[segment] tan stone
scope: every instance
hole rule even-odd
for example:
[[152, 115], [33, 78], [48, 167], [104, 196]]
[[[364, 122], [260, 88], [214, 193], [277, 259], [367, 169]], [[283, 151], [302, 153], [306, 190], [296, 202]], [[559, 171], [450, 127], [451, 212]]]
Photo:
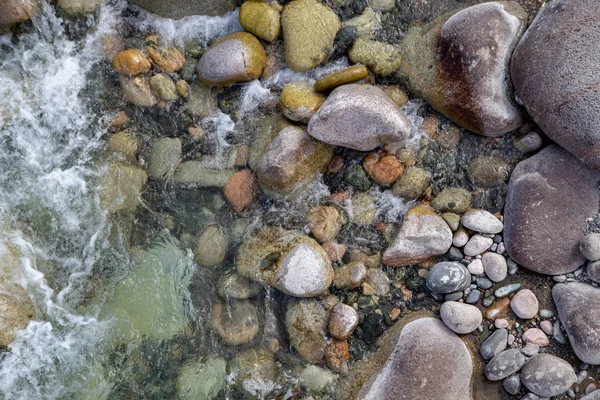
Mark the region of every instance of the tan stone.
[[177, 49], [172, 47], [166, 47], [159, 45], [158, 37], [152, 36], [147, 38], [146, 49], [152, 61], [166, 73], [170, 73], [177, 72], [182, 69], [185, 63], [185, 57], [183, 53]]
[[325, 61], [332, 50], [335, 36], [341, 25], [338, 17], [332, 9], [316, 0], [294, 0], [286, 5], [282, 13], [281, 19], [283, 31], [286, 63], [293, 71], [305, 71], [311, 69]]
[[366, 65], [375, 74], [383, 76], [387, 76], [395, 72], [400, 68], [402, 59], [400, 51], [392, 45], [385, 43], [362, 38], [358, 38], [349, 52], [349, 57], [352, 62]]
[[281, 28], [279, 11], [267, 4], [259, 1], [250, 0], [242, 4], [239, 13], [239, 21], [241, 26], [247, 31], [266, 41], [271, 42], [276, 40], [279, 36]]
[[5, 0], [0, 2], [0, 25], [7, 24], [11, 24], [28, 20], [36, 13], [39, 7], [37, 0], [21, 0], [17, 1]]
[[114, 134], [111, 138], [107, 150], [116, 155], [121, 159], [130, 163], [136, 163], [136, 155], [139, 146], [139, 142], [134, 132], [126, 130]]
[[315, 92], [312, 86], [304, 82], [293, 82], [285, 85], [280, 96], [280, 106], [283, 114], [289, 119], [293, 121], [297, 121], [307, 123], [314, 114], [321, 106], [325, 100], [323, 96]]
[[120, 52], [113, 58], [112, 65], [113, 69], [118, 73], [130, 76], [134, 76], [148, 72], [150, 70], [151, 64], [143, 53], [137, 49], [128, 49]]
[[317, 206], [308, 214], [308, 222], [312, 235], [321, 243], [331, 241], [339, 232], [342, 226], [339, 212], [334, 206]]
[[319, 79], [314, 86], [315, 91], [320, 92], [324, 92], [332, 89], [338, 86], [359, 81], [367, 77], [368, 75], [368, 69], [363, 65], [355, 65], [329, 74]]

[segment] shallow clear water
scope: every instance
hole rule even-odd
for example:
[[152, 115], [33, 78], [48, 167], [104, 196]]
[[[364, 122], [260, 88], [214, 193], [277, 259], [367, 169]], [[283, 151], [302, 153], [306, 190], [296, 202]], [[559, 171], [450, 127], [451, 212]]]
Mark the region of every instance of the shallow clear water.
[[[71, 40], [65, 25], [47, 4], [20, 36], [0, 35], [0, 254], [13, 251], [19, 259], [11, 274], [24, 287], [34, 303], [38, 315], [10, 346], [10, 351], [0, 353], [0, 399], [35, 399], [173, 398], [178, 370], [187, 361], [217, 354], [234, 354], [237, 350], [223, 347], [207, 328], [208, 312], [216, 297], [214, 283], [222, 270], [196, 269], [182, 234], [180, 242], [155, 223], [159, 217], [149, 207], [141, 213], [151, 221], [141, 218], [136, 229], [144, 232], [143, 249], [130, 250], [118, 233], [124, 224], [119, 217], [111, 216], [100, 207], [98, 184], [107, 168], [101, 161], [107, 140], [107, 126], [119, 104], [99, 101], [105, 94], [103, 46], [109, 34], [120, 34], [121, 24], [133, 24], [141, 34], [156, 33], [179, 46], [190, 40], [202, 45], [229, 32], [240, 30], [236, 12], [224, 17], [194, 17], [175, 22], [144, 15], [122, 13], [125, 4], [104, 5], [98, 15], [85, 21], [88, 27], [85, 37]], [[240, 119], [237, 123], [220, 111], [203, 120], [205, 131], [217, 141], [216, 156], [205, 161], [208, 167], [219, 167], [229, 146], [228, 136], [244, 136], [258, 103], [291, 80], [313, 80], [330, 71], [347, 66], [347, 60], [343, 59], [301, 75], [285, 68], [263, 82], [251, 82], [241, 88]], [[291, 204], [283, 202], [266, 202], [262, 211], [247, 218], [253, 227], [274, 220], [294, 221], [294, 216], [330, 194], [328, 187], [318, 180]], [[280, 295], [270, 290], [258, 297], [264, 339], [281, 328]], [[397, 222], [407, 207], [388, 192], [376, 193], [379, 214], [388, 222]], [[415, 145], [420, 135], [419, 103], [410, 103], [406, 110], [415, 126]], [[231, 216], [222, 216], [221, 224], [231, 223]], [[152, 287], [154, 292], [135, 291], [140, 287]], [[347, 213], [352, 214], [352, 204], [346, 203]], [[256, 393], [268, 389], [257, 384]]]

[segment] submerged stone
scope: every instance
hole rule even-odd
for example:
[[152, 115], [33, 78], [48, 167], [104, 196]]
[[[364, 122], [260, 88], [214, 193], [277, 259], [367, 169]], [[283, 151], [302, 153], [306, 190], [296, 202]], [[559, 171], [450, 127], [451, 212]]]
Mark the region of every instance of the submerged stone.
[[102, 182], [100, 186], [99, 198], [101, 207], [110, 213], [125, 212], [134, 212], [141, 201], [141, 191], [148, 178], [146, 172], [141, 169], [134, 166], [116, 162], [111, 162], [108, 166]]
[[311, 136], [332, 145], [346, 147], [361, 151], [370, 151], [383, 144], [404, 142], [409, 137], [411, 130], [410, 122], [397, 105], [379, 88], [371, 85], [348, 84], [338, 87], [332, 92], [324, 103], [311, 119], [308, 126], [308, 131]]
[[335, 36], [340, 27], [339, 17], [327, 5], [315, 0], [295, 0], [286, 5], [281, 16], [281, 22], [283, 31], [286, 63], [293, 71], [308, 71], [325, 61], [333, 49]]
[[256, 234], [242, 243], [238, 250], [236, 258], [236, 266], [239, 274], [255, 281], [265, 283], [289, 295], [297, 297], [315, 297], [326, 293], [333, 280], [333, 270], [328, 256], [319, 244], [312, 239], [297, 232], [271, 227]]
[[179, 398], [183, 400], [211, 400], [216, 399], [220, 391], [226, 387], [227, 365], [225, 360], [221, 358], [213, 358], [205, 361], [194, 361], [183, 366], [177, 378], [177, 390]]
[[192, 312], [189, 308], [190, 296], [187, 289], [195, 268], [191, 259], [187, 258], [183, 252], [171, 243], [154, 247], [148, 250], [136, 249], [131, 250], [132, 263], [134, 267], [130, 274], [116, 285], [113, 296], [108, 299], [101, 309], [99, 320], [105, 320], [110, 319], [114, 321], [112, 332], [115, 339], [120, 342], [127, 342], [143, 338], [154, 339], [169, 339], [182, 332], [188, 324]]
[[262, 45], [256, 37], [249, 33], [245, 32], [235, 32], [224, 37], [213, 44], [204, 54], [200, 59], [197, 68], [200, 81], [208, 85], [226, 85], [239, 82], [243, 82], [259, 78], [266, 64], [266, 54]]
[[166, 18], [179, 19], [188, 16], [198, 15], [219, 16], [234, 10], [237, 6], [236, 0], [172, 0], [168, 1], [160, 0], [131, 0], [130, 2], [143, 8], [150, 12]]

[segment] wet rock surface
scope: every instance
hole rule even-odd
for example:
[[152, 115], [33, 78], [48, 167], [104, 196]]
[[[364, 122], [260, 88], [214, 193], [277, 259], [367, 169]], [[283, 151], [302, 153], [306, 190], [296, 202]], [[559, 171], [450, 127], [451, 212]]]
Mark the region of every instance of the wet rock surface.
[[308, 131], [311, 136], [332, 145], [340, 146], [362, 151], [372, 150], [381, 144], [403, 142], [408, 136], [410, 132], [410, 124], [405, 115], [393, 101], [389, 99], [381, 89], [370, 85], [349, 84], [336, 88], [309, 122]]
[[[408, 32], [401, 45], [403, 57], [398, 76], [405, 81], [416, 95], [425, 99], [434, 107], [447, 116], [468, 129], [485, 135], [496, 136], [518, 128], [522, 123], [522, 113], [512, 98], [509, 71], [510, 56], [525, 28], [526, 14], [516, 2], [490, 2], [470, 7], [455, 13], [448, 13], [432, 23], [413, 28]], [[487, 53], [488, 48], [494, 48], [493, 52]], [[482, 52], [486, 52], [486, 57], [481, 57]]]

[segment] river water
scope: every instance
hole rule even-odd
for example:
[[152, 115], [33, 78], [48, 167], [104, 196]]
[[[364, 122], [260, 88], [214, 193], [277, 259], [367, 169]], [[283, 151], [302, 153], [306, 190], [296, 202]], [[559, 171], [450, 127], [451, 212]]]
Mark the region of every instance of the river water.
[[[107, 64], [104, 53], [107, 37], [120, 34], [124, 25], [131, 26], [143, 33], [158, 33], [165, 39], [179, 45], [191, 40], [201, 45], [230, 32], [240, 30], [235, 12], [223, 17], [190, 17], [177, 22], [124, 11], [125, 5], [119, 2], [103, 6], [97, 14], [84, 20], [66, 23], [47, 4], [15, 38], [10, 33], [0, 36], [0, 186], [0, 256], [11, 251], [19, 255], [14, 277], [26, 290], [35, 305], [37, 317], [25, 330], [19, 332], [9, 351], [0, 353], [0, 399], [41, 399], [174, 398], [177, 370], [187, 359], [235, 351], [222, 348], [206, 330], [208, 309], [215, 296], [212, 271], [196, 273], [190, 250], [154, 224], [138, 223], [137, 231], [152, 230], [152, 241], [132, 250], [120, 234], [121, 221], [101, 208], [99, 183], [106, 172], [106, 165], [100, 161], [107, 144], [107, 126], [119, 106], [119, 101], [106, 101], [105, 85]], [[262, 83], [249, 83], [242, 90], [240, 113], [251, 115], [258, 103], [269, 96], [270, 90], [293, 80], [308, 80], [348, 64], [343, 59], [303, 75], [284, 69]], [[217, 154], [229, 145], [225, 138], [239, 127], [225, 114], [218, 112], [207, 119], [209, 133], [218, 137]], [[377, 192], [378, 208], [388, 222], [397, 222], [406, 206], [388, 193]], [[277, 330], [278, 307], [273, 292], [267, 292], [261, 299], [266, 328]], [[306, 204], [329, 195], [328, 187], [318, 182], [296, 204]], [[291, 219], [289, 204], [268, 203], [264, 213]], [[407, 111], [416, 127], [422, 122], [416, 116], [420, 103], [411, 103]], [[254, 214], [251, 223], [260, 224], [266, 216]]]

